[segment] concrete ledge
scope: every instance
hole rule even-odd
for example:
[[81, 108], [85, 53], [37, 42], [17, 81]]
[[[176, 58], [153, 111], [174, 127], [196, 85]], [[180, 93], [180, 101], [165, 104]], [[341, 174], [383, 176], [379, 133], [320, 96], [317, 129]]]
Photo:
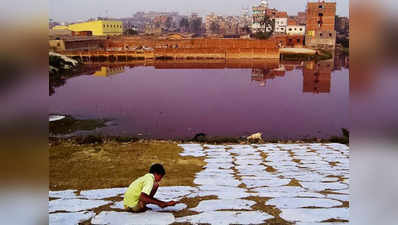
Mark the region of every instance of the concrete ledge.
[[301, 54], [310, 55], [314, 55], [316, 54], [316, 50], [305, 48], [281, 48], [280, 50], [280, 54]]

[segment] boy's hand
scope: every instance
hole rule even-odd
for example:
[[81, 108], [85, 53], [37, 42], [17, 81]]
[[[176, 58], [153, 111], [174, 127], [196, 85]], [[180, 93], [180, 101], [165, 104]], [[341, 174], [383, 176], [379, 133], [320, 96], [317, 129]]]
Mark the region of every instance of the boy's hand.
[[167, 201], [167, 206], [172, 206], [176, 205], [177, 202], [173, 201], [169, 201], [168, 203]]
[[168, 206], [168, 202], [164, 202], [164, 203], [159, 204], [159, 207], [164, 208]]

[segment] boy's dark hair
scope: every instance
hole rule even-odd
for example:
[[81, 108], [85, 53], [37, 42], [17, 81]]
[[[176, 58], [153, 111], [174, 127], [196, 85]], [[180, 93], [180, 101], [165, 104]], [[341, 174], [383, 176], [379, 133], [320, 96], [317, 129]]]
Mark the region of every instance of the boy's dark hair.
[[155, 173], [160, 175], [163, 176], [165, 175], [165, 171], [164, 167], [160, 164], [153, 164], [150, 168], [149, 173], [155, 174]]

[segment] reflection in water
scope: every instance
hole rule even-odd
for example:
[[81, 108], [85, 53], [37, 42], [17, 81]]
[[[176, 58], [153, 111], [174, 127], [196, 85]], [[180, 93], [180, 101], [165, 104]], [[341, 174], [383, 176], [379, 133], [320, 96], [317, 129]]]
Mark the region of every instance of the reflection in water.
[[[308, 137], [329, 137], [335, 135], [340, 135], [341, 129], [348, 126], [348, 58], [320, 62], [290, 61], [243, 61], [207, 60], [169, 61], [145, 61], [126, 64], [122, 63], [87, 64], [79, 73], [63, 76], [63, 82], [58, 82], [54, 93], [50, 99], [50, 113], [63, 114], [88, 118], [107, 118], [114, 119], [116, 125], [104, 128], [97, 132], [114, 135], [136, 135], [141, 132], [145, 137], [162, 138], [191, 138], [198, 133], [205, 133], [211, 136], [241, 136], [259, 132], [264, 133], [264, 138], [276, 138], [280, 139]], [[112, 79], [100, 78], [111, 75]]]
[[252, 69], [251, 80], [259, 82], [260, 87], [261, 86], [265, 86], [266, 82], [266, 80], [271, 79], [273, 79], [277, 77], [283, 77], [285, 74], [285, 69], [283, 65], [280, 66], [282, 67], [275, 69], [264, 69], [254, 68]]
[[125, 70], [124, 66], [101, 66], [100, 69], [93, 74], [95, 76], [101, 76], [106, 77], [111, 75], [115, 75], [124, 72]]
[[330, 61], [312, 62], [314, 61], [309, 62], [305, 62], [305, 64], [303, 70], [303, 91], [304, 93], [308, 92], [317, 93], [315, 94], [324, 93], [328, 93], [330, 92], [331, 84], [331, 74], [333, 66], [333, 61], [329, 60]]

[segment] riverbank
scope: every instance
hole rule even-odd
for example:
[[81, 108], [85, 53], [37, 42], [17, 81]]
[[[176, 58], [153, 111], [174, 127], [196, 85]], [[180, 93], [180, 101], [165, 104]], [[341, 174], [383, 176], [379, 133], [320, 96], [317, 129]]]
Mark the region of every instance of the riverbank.
[[177, 146], [177, 142], [167, 141], [150, 141], [144, 140], [132, 141], [113, 139], [109, 139], [101, 141], [96, 140], [91, 143], [87, 143], [79, 142], [79, 139], [66, 139], [50, 138], [49, 145], [49, 188], [53, 190], [76, 189], [87, 189], [117, 187], [126, 187], [136, 178], [145, 174], [148, 170], [150, 165], [156, 162], [162, 163], [167, 169], [167, 175], [161, 185], [186, 185], [193, 186], [192, 178], [202, 167], [205, 163], [200, 158], [188, 157], [181, 157], [178, 155], [182, 149]]
[[[113, 187], [120, 187], [128, 186], [132, 179], [139, 176], [148, 170], [148, 165], [157, 162], [163, 163], [169, 169], [167, 177], [163, 183], [166, 185], [170, 184], [177, 185], [183, 185], [193, 186], [192, 180], [189, 177], [199, 171], [203, 167], [204, 163], [201, 158], [186, 157], [182, 157], [178, 154], [183, 150], [177, 145], [185, 143], [195, 143], [195, 142], [163, 140], [147, 140], [128, 137], [112, 137], [87, 136], [83, 137], [59, 138], [49, 138], [50, 184], [50, 190], [79, 189], [87, 189]], [[220, 139], [220, 142], [206, 142], [212, 144], [224, 145], [233, 144], [251, 144], [248, 141], [234, 142]], [[318, 143], [314, 140], [313, 142], [299, 141], [281, 141], [275, 142], [281, 144], [299, 144]], [[332, 143], [325, 140], [318, 144]], [[196, 142], [203, 145], [205, 142]]]
[[[49, 140], [50, 169], [49, 216], [50, 221], [77, 219], [84, 224], [105, 224], [100, 221], [111, 221], [106, 224], [118, 224], [117, 218], [122, 216], [126, 222], [144, 218], [146, 214], [136, 214], [126, 213], [123, 209], [123, 195], [130, 182], [147, 172], [150, 165], [154, 163], [162, 163], [166, 170], [166, 175], [161, 181], [159, 190], [156, 196], [161, 199], [173, 199], [179, 202], [178, 207], [159, 213], [154, 209], [149, 212], [153, 217], [154, 223], [162, 220], [158, 216], [169, 215], [171, 224], [213, 223], [211, 214], [222, 216], [231, 224], [269, 224], [290, 225], [296, 222], [310, 223], [319, 222], [348, 222], [349, 192], [349, 151], [347, 146], [333, 143], [325, 144], [274, 144], [226, 145], [184, 144], [168, 141], [131, 141], [122, 143], [111, 140], [95, 144], [79, 144], [71, 140]], [[315, 218], [314, 213], [321, 213]], [[252, 217], [250, 222], [243, 222]], [[299, 219], [295, 215], [302, 215]]]

